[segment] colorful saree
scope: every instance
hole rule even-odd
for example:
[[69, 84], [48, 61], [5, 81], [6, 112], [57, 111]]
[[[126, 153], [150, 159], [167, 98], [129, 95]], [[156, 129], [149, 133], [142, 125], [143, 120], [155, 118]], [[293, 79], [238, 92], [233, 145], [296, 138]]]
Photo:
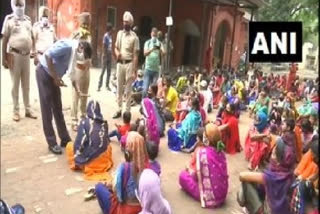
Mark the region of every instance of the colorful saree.
[[147, 139], [154, 142], [159, 145], [160, 141], [161, 123], [163, 121], [159, 121], [157, 117], [157, 111], [155, 105], [152, 100], [148, 98], [144, 98], [142, 101], [142, 103], [143, 113], [146, 119], [146, 125], [147, 135]]
[[240, 142], [239, 129], [238, 125], [238, 121], [236, 117], [232, 114], [229, 114], [225, 112], [223, 112], [222, 117], [222, 125], [224, 124], [228, 124], [228, 128], [225, 130], [221, 132], [222, 136], [222, 140], [226, 145], [226, 153], [230, 154], [234, 154], [241, 151], [242, 149]]
[[182, 171], [179, 177], [179, 181], [181, 188], [195, 199], [201, 202], [201, 207], [206, 208], [213, 208], [220, 207], [224, 202], [226, 198], [228, 190], [228, 179], [226, 158], [224, 152], [218, 152], [212, 147], [200, 147], [195, 150], [196, 164], [196, 174], [191, 174], [186, 171]]
[[224, 81], [222, 76], [219, 76], [215, 78], [215, 83], [214, 87], [212, 91], [213, 97], [213, 103], [212, 101], [213, 106], [215, 106], [219, 105], [220, 100], [222, 96], [221, 88], [223, 83], [223, 81]]
[[[108, 187], [101, 183], [99, 183], [95, 186], [95, 190], [98, 202], [104, 214], [137, 214], [141, 211], [141, 207], [139, 204], [135, 194], [135, 190], [138, 186], [134, 176], [134, 167], [132, 163], [126, 163], [121, 163], [116, 172], [115, 179], [115, 185], [114, 190], [109, 189]], [[130, 204], [126, 203], [130, 200]]]
[[269, 134], [269, 130], [267, 127], [268, 123], [266, 114], [264, 112], [260, 112], [256, 115], [259, 117], [259, 123], [253, 124], [255, 125], [249, 129], [245, 142], [245, 149], [244, 147], [246, 161], [247, 160], [248, 160], [250, 164], [250, 168], [253, 169], [257, 168], [262, 162], [262, 161], [268, 157], [269, 157], [270, 149], [270, 144], [264, 142], [262, 138], [258, 140], [251, 140], [252, 136], [259, 134]]

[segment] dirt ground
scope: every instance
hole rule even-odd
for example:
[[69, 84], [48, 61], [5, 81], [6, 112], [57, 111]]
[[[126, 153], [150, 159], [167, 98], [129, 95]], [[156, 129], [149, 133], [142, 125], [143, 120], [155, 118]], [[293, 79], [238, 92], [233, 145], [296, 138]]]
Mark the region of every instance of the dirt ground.
[[[58, 156], [50, 155], [44, 136], [41, 123], [37, 84], [35, 80], [35, 70], [32, 65], [31, 73], [30, 96], [32, 107], [38, 116], [37, 120], [28, 119], [24, 118], [24, 111], [22, 97], [20, 92], [20, 113], [22, 117], [21, 121], [17, 123], [12, 121], [12, 114], [11, 83], [9, 70], [2, 68], [1, 73], [1, 197], [11, 204], [20, 203], [26, 208], [26, 213], [63, 214], [97, 214], [101, 213], [100, 209], [96, 200], [85, 202], [83, 196], [86, 192], [88, 187], [93, 186], [96, 182], [84, 181], [81, 173], [71, 171], [68, 167], [65, 154]], [[225, 214], [234, 214], [241, 213], [241, 209], [236, 201], [236, 193], [239, 187], [239, 172], [246, 170], [247, 163], [244, 159], [244, 152], [232, 156], [227, 154], [229, 178], [229, 192], [224, 205], [220, 208], [213, 210], [201, 208], [200, 202], [193, 200], [181, 190], [178, 184], [178, 178], [180, 171], [184, 169], [190, 158], [190, 154], [176, 153], [169, 150], [167, 146], [167, 137], [161, 138], [159, 160], [162, 168], [161, 183], [164, 197], [169, 201], [174, 214], [204, 214], [208, 213]], [[110, 130], [114, 128], [112, 116], [116, 110], [116, 102], [115, 95], [103, 88], [100, 92], [96, 92], [100, 69], [91, 69], [90, 96], [100, 102], [104, 117], [109, 121]], [[68, 128], [70, 130], [71, 84], [66, 80], [68, 88], [62, 88], [62, 94], [64, 113]], [[245, 136], [252, 122], [247, 113], [242, 113], [240, 120], [240, 138], [243, 146]], [[110, 173], [114, 171], [123, 158], [118, 142], [112, 142], [114, 165]], [[133, 120], [139, 116], [138, 107], [133, 107]], [[215, 118], [216, 110], [208, 116], [213, 120]], [[75, 132], [69, 131], [73, 139], [75, 139]], [[74, 194], [65, 194], [69, 191], [74, 191]], [[121, 123], [121, 119], [116, 122]]]

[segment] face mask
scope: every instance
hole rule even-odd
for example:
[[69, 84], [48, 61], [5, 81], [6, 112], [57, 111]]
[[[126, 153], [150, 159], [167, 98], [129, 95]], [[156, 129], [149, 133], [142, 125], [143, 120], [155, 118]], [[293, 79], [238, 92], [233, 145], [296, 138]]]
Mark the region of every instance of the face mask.
[[22, 18], [24, 15], [24, 7], [18, 7], [18, 6], [13, 9], [14, 11], [14, 13], [18, 18]]
[[130, 25], [124, 25], [124, 30], [126, 31], [130, 31], [131, 28]]
[[42, 26], [46, 27], [47, 26], [48, 26], [49, 21], [47, 17], [41, 17], [41, 22]]

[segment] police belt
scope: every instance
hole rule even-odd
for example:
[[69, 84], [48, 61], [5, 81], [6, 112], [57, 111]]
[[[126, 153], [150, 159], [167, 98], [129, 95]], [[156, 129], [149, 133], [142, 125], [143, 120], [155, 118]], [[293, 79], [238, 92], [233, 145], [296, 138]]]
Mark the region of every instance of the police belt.
[[117, 62], [121, 64], [127, 64], [133, 61], [131, 60], [118, 60]]
[[21, 51], [13, 47], [9, 47], [11, 48], [9, 50], [16, 53], [21, 55], [26, 56], [30, 54], [30, 51]]

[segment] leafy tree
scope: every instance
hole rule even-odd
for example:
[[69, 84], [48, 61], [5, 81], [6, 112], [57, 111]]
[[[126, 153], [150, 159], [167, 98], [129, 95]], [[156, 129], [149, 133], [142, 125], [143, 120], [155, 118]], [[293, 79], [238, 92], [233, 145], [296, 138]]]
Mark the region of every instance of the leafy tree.
[[318, 36], [319, 28], [318, 30], [319, 23], [318, 16], [319, 0], [270, 0], [266, 1], [266, 5], [258, 9], [256, 16], [257, 20], [262, 21], [303, 21], [303, 42], [310, 42], [316, 45], [318, 44]]

